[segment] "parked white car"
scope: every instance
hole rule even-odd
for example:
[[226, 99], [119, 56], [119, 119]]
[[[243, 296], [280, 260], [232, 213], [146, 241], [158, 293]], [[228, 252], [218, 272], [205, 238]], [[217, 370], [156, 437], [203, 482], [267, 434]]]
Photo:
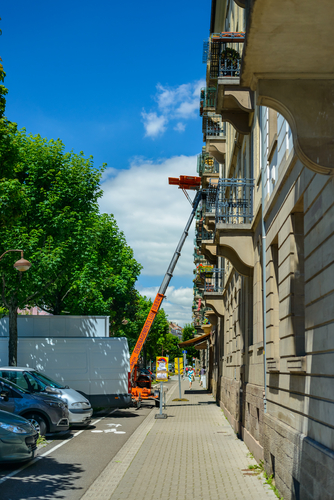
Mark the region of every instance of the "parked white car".
[[69, 423], [73, 425], [89, 425], [93, 412], [91, 405], [87, 399], [78, 392], [66, 386], [62, 385], [43, 374], [32, 368], [24, 367], [0, 367], [0, 377], [7, 379], [20, 387], [33, 393], [44, 393], [61, 398], [68, 405], [69, 415]]

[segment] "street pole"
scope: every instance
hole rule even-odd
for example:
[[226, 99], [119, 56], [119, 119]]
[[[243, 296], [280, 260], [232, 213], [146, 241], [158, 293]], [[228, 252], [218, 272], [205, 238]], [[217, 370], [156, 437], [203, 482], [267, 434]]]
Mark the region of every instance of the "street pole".
[[181, 381], [180, 366], [180, 359], [178, 356], [178, 371], [179, 387], [179, 399], [181, 399]]
[[162, 416], [163, 400], [163, 381], [161, 381], [160, 384], [160, 403], [159, 412], [160, 418], [164, 418]]

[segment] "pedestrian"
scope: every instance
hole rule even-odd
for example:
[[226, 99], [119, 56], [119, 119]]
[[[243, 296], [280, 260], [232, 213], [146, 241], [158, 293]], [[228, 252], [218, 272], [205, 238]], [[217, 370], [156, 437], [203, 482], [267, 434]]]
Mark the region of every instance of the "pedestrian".
[[189, 388], [191, 391], [192, 387], [192, 383], [194, 372], [193, 368], [191, 366], [188, 371]]
[[206, 373], [206, 369], [205, 366], [203, 366], [200, 371], [200, 386], [203, 386], [203, 380]]

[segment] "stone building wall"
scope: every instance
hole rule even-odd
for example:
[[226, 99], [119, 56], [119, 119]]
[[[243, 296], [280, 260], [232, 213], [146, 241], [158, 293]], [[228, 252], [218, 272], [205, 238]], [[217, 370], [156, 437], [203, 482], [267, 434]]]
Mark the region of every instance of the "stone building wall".
[[[241, 276], [226, 260], [225, 268], [229, 270], [221, 300], [224, 314], [219, 333], [214, 339], [212, 345], [213, 388], [215, 397], [235, 431], [245, 442], [258, 461], [263, 459], [267, 472], [274, 475], [276, 485], [286, 500], [334, 499], [334, 300], [334, 177], [315, 173], [307, 168], [298, 160], [294, 149], [291, 128], [285, 118], [272, 109], [255, 105], [250, 133], [242, 137], [229, 123], [226, 128], [227, 138], [225, 176], [241, 178], [254, 175], [254, 215], [251, 232], [254, 253], [252, 271]], [[234, 2], [229, 2], [226, 13], [225, 26], [226, 31], [243, 31], [243, 10]], [[224, 228], [220, 230], [217, 251], [224, 246]], [[263, 204], [266, 237], [264, 241], [261, 226], [262, 204]], [[266, 295], [263, 302], [263, 270], [265, 274]], [[226, 240], [231, 237], [232, 229], [226, 227]], [[262, 166], [264, 170], [263, 200], [261, 170]], [[264, 333], [263, 311], [265, 312], [266, 328]], [[265, 262], [262, 256], [263, 244], [265, 252]], [[236, 236], [234, 250], [238, 247]]]

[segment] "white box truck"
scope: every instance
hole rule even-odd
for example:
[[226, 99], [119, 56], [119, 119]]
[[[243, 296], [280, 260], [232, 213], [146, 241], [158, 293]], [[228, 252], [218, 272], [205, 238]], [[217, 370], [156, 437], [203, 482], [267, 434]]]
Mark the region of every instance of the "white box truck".
[[[131, 406], [129, 352], [127, 339], [114, 337], [98, 336], [87, 337], [87, 327], [80, 328], [80, 317], [72, 318], [72, 324], [76, 325], [75, 336], [60, 335], [65, 332], [58, 327], [52, 331], [52, 316], [48, 317], [48, 336], [42, 337], [34, 334], [40, 332], [40, 328], [34, 329], [28, 325], [29, 320], [36, 323], [36, 317], [30, 316], [25, 316], [25, 321], [20, 321], [18, 331], [18, 366], [34, 368], [39, 371], [83, 394], [91, 403], [92, 407], [109, 407], [126, 408]], [[8, 366], [8, 326], [6, 329], [6, 317], [0, 320], [0, 366]], [[87, 318], [83, 316], [83, 322], [87, 325]], [[30, 337], [26, 336], [26, 326]], [[54, 317], [56, 321], [60, 317]], [[95, 322], [91, 319], [91, 324]], [[55, 322], [59, 326], [59, 321]]]

